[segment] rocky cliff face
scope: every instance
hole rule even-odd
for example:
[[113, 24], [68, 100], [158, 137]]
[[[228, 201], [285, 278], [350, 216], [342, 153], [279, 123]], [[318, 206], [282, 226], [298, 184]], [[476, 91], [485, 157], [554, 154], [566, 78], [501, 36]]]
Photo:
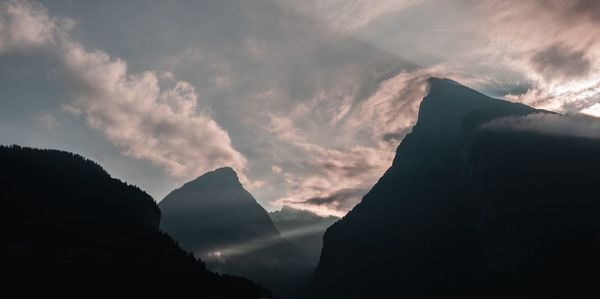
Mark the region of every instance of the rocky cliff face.
[[[547, 248], [568, 248], [571, 253], [579, 249], [593, 265], [596, 259], [591, 253], [597, 240], [591, 232], [595, 230], [594, 218], [598, 216], [595, 199], [600, 193], [592, 191], [591, 184], [584, 187], [569, 180], [558, 180], [564, 173], [585, 176], [579, 169], [589, 169], [588, 163], [595, 163], [597, 159], [588, 159], [598, 154], [591, 140], [575, 142], [571, 140], [541, 136], [535, 133], [521, 134], [506, 132], [502, 135], [481, 129], [481, 124], [502, 117], [527, 115], [538, 111], [526, 106], [493, 99], [449, 80], [431, 79], [429, 93], [422, 102], [417, 123], [410, 134], [400, 144], [392, 165], [372, 189], [350, 213], [327, 230], [320, 262], [315, 276], [322, 298], [404, 297], [408, 298], [469, 297], [519, 297], [567, 294], [565, 290], [579, 286], [577, 280], [587, 287], [585, 292], [590, 293], [589, 275], [572, 279], [560, 271], [549, 271], [558, 261], [565, 266], [571, 254], [561, 255]], [[592, 270], [578, 262], [577, 273], [590, 274]], [[538, 155], [534, 153], [547, 151], [548, 147], [556, 149], [553, 155]], [[561, 287], [546, 288], [541, 285], [562, 281]], [[582, 152], [588, 153], [574, 160], [566, 158]], [[555, 193], [555, 184], [561, 184], [560, 193]], [[554, 168], [557, 158], [561, 167]], [[577, 236], [568, 241], [568, 234]], [[563, 149], [568, 153], [559, 156]]]

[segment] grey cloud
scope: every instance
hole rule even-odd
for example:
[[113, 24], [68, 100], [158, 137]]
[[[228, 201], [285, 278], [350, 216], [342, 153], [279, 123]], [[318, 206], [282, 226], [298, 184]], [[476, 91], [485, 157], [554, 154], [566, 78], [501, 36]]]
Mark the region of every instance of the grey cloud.
[[303, 204], [315, 205], [320, 206], [328, 206], [340, 210], [347, 210], [353, 207], [368, 190], [362, 189], [342, 189], [337, 191], [327, 196], [310, 198], [303, 201]]
[[389, 133], [387, 133], [382, 136], [382, 139], [387, 142], [398, 143], [405, 137], [408, 132], [406, 131], [408, 130], [403, 130], [399, 132]]
[[[600, 2], [591, 0], [573, 0], [569, 1], [555, 1], [554, 5], [558, 6], [557, 9], [562, 9], [564, 14], [570, 17], [575, 19], [586, 18], [594, 22], [600, 22]], [[565, 10], [565, 4], [568, 7]]]
[[535, 54], [531, 59], [531, 61], [535, 69], [549, 79], [554, 79], [558, 78], [571, 79], [587, 76], [591, 69], [591, 61], [586, 56], [586, 52], [570, 49], [563, 45], [555, 44]]

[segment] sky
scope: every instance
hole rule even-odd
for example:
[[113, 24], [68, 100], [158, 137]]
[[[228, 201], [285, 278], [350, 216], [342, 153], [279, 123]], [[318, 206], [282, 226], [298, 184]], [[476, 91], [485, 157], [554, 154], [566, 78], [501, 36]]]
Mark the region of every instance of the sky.
[[[600, 116], [600, 2], [583, 0], [305, 0], [204, 0], [143, 1], [12, 0], [0, 2], [0, 143], [73, 151], [96, 161], [114, 176], [143, 189], [159, 201], [172, 190], [206, 172], [225, 166], [234, 167], [247, 190], [269, 211], [285, 205], [327, 215], [341, 216], [351, 209], [389, 167], [397, 147], [416, 120], [419, 104], [427, 91], [425, 80], [432, 76], [450, 78], [495, 97], [561, 113]], [[537, 116], [520, 121], [533, 128], [549, 119]], [[578, 134], [599, 135], [593, 130], [577, 129]]]

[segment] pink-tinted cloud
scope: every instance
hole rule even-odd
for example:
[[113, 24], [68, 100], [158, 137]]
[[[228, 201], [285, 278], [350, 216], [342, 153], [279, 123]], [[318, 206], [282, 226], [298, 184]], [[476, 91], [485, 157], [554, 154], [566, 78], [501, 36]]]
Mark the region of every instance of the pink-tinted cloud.
[[0, 54], [6, 52], [35, 49], [49, 44], [54, 42], [57, 34], [69, 28], [73, 25], [73, 21], [65, 18], [51, 18], [48, 14], [46, 8], [38, 3], [22, 0], [13, 0], [0, 3]]
[[[239, 171], [245, 170], [246, 160], [232, 145], [228, 133], [213, 120], [200, 104], [196, 90], [189, 82], [170, 80], [173, 86], [161, 89], [159, 77], [156, 72], [129, 73], [125, 60], [112, 58], [107, 53], [98, 50], [90, 51], [71, 39], [65, 29], [65, 24], [73, 24], [66, 19], [50, 17], [43, 6], [35, 2], [16, 0], [0, 4], [0, 51], [17, 51], [35, 48], [45, 50], [55, 56], [61, 67], [65, 85], [73, 98], [72, 102], [64, 105], [63, 110], [84, 117], [90, 127], [100, 132], [126, 156], [148, 161], [165, 169], [169, 175], [179, 181], [187, 180], [213, 169], [228, 165]], [[242, 172], [241, 177], [249, 183]]]
[[240, 171], [244, 169], [246, 161], [244, 157], [232, 147], [228, 134], [206, 113], [198, 112], [198, 95], [193, 85], [182, 81], [176, 82], [172, 88], [164, 90], [159, 87], [159, 80], [155, 72], [147, 72], [129, 75], [125, 61], [117, 59], [113, 60], [105, 53], [98, 51], [88, 52], [79, 44], [72, 43], [67, 45], [64, 54], [65, 68], [67, 72], [69, 88], [75, 99], [69, 106], [81, 111], [90, 126], [102, 132], [106, 138], [121, 150], [123, 154], [139, 159], [146, 160], [165, 168], [170, 176], [183, 180], [192, 178], [220, 166], [231, 166]]

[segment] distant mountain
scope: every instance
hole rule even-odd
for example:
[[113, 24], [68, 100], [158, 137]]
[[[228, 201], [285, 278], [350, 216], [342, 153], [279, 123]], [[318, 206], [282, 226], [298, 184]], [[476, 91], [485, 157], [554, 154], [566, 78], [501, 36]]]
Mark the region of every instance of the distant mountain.
[[160, 211], [151, 197], [139, 189], [113, 178], [94, 162], [70, 153], [52, 150], [0, 146], [0, 273], [2, 277], [3, 293], [13, 297], [25, 298], [42, 297], [73, 298], [202, 298], [271, 298], [270, 292], [247, 280], [231, 276], [221, 276], [206, 270], [204, 264], [185, 252], [169, 237], [158, 230]]
[[309, 259], [309, 263], [316, 265], [319, 259], [322, 246], [322, 238], [326, 229], [340, 218], [332, 216], [324, 217], [308, 211], [295, 209], [285, 205], [281, 210], [270, 212], [269, 215], [282, 236], [288, 240], [307, 255]]
[[600, 290], [600, 192], [596, 184], [600, 179], [600, 144], [599, 140], [571, 137], [560, 137], [529, 131], [487, 130], [481, 125], [503, 117], [521, 117], [534, 113], [546, 113], [523, 105], [490, 98], [450, 80], [431, 79], [429, 93], [422, 101], [417, 123], [398, 148], [392, 165], [356, 207], [327, 230], [320, 262], [315, 275], [320, 298], [598, 298]]
[[206, 262], [208, 268], [220, 272], [244, 276], [267, 286], [280, 294], [285, 293], [291, 288], [290, 284], [308, 266], [304, 265], [305, 257], [300, 251], [283, 238], [273, 224], [267, 212], [243, 187], [233, 169], [229, 168], [222, 168], [207, 173], [171, 192], [158, 204], [163, 214], [161, 228], [172, 236], [184, 248], [191, 251]]
[[172, 235], [183, 247], [193, 251], [196, 255], [216, 259], [235, 255], [237, 247], [255, 242], [272, 242], [283, 241], [267, 213], [243, 187], [233, 169], [229, 168], [221, 168], [205, 174], [173, 191], [164, 198], [159, 204], [163, 214], [161, 225], [162, 229]]

